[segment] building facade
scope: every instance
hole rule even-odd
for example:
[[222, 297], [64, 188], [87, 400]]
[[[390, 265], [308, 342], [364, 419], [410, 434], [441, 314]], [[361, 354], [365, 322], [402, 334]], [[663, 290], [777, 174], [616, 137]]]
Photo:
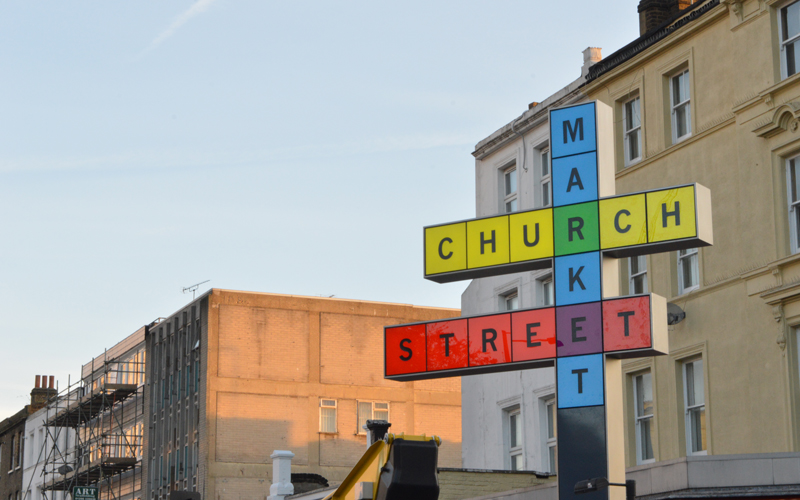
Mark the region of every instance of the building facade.
[[[642, 0], [638, 10], [642, 36], [601, 61], [598, 49], [586, 49], [583, 76], [546, 100], [532, 105], [529, 110], [476, 145], [476, 213], [483, 216], [549, 206], [549, 181], [547, 114], [550, 108], [596, 99], [613, 108], [615, 129], [616, 193], [621, 194], [697, 182], [711, 189], [715, 243], [712, 247], [620, 260], [620, 293], [657, 293], [686, 312], [684, 320], [669, 327], [670, 355], [624, 361], [627, 466], [634, 467], [687, 457], [800, 451], [800, 375], [797, 364], [800, 345], [800, 185], [797, 169], [800, 164], [800, 79], [795, 44], [800, 37], [800, 2], [765, 0], [704, 0], [693, 2], [658, 2]], [[552, 368], [521, 373], [465, 377], [461, 385], [464, 417], [464, 466], [551, 470], [557, 429], [547, 410], [554, 395]], [[474, 280], [461, 298], [464, 315], [552, 304], [552, 288], [548, 271], [541, 271]]]
[[25, 423], [30, 409], [26, 405], [22, 410], [0, 422], [0, 497], [4, 500], [21, 500], [24, 493], [22, 472], [25, 437]]
[[[70, 495], [75, 486], [97, 486], [100, 500], [135, 500], [141, 498], [143, 481], [142, 446], [145, 431], [143, 404], [145, 353], [144, 345], [145, 327], [143, 327], [82, 366], [80, 379], [59, 392], [57, 397], [51, 398], [43, 410], [45, 415], [36, 414], [36, 421], [31, 423], [34, 429], [43, 427], [42, 440], [37, 446], [43, 456], [41, 495], [47, 500], [58, 500]], [[38, 492], [32, 491], [33, 498], [39, 499]], [[36, 429], [34, 435], [40, 435]]]
[[[56, 384], [53, 376], [36, 376], [34, 389], [32, 393], [31, 411], [26, 420], [24, 431], [25, 440], [22, 472], [23, 500], [40, 500], [44, 498], [42, 487], [45, 481], [45, 463], [53, 437], [48, 431], [44, 424], [47, 414], [47, 405], [57, 394]], [[65, 496], [61, 493], [51, 496], [55, 500], [64, 500]]]
[[275, 449], [293, 451], [292, 472], [321, 474], [333, 485], [342, 480], [363, 454], [367, 440], [363, 426], [367, 419], [386, 419], [392, 423], [391, 432], [436, 434], [443, 439], [438, 462], [444, 467], [461, 466], [461, 400], [459, 379], [402, 383], [383, 379], [383, 326], [457, 316], [460, 310], [349, 300], [231, 291], [213, 289], [171, 316], [147, 328], [147, 388], [145, 402], [148, 433], [146, 443], [147, 499], [166, 499], [171, 491], [198, 491], [203, 498], [233, 499], [263, 498], [270, 488], [272, 468], [270, 456]]

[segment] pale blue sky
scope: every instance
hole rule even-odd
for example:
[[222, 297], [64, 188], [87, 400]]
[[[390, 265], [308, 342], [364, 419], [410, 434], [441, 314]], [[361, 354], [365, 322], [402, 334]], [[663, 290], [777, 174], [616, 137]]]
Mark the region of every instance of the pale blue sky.
[[600, 46], [606, 56], [638, 36], [637, 0], [514, 1], [292, 2], [222, 0], [140, 2], [6, 1], [0, 5], [0, 308], [3, 360], [0, 364], [0, 419], [26, 405], [35, 374], [53, 374], [63, 383], [95, 355], [157, 317], [170, 314], [191, 299], [180, 288], [210, 278], [209, 287], [458, 307], [465, 283], [439, 285], [422, 279], [422, 226], [474, 216], [474, 164], [473, 145], [578, 76], [585, 47]]

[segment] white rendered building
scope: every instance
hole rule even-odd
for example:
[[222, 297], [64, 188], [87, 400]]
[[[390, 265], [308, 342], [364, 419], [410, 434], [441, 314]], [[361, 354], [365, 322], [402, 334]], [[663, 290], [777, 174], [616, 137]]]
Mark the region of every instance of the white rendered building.
[[[462, 377], [462, 426], [463, 432], [462, 455], [464, 468], [482, 469], [533, 470], [543, 472], [555, 472], [555, 381], [553, 368], [538, 369]], [[477, 144], [474, 154], [476, 161], [476, 218], [549, 206], [551, 202], [549, 160], [548, 112], [550, 108], [577, 103], [585, 98], [576, 90], [585, 79], [582, 77], [540, 103], [532, 103], [525, 113]], [[543, 270], [474, 279], [462, 295], [462, 316], [470, 316], [553, 304], [552, 270]], [[584, 75], [590, 65], [599, 60], [600, 49], [591, 48], [584, 51]]]

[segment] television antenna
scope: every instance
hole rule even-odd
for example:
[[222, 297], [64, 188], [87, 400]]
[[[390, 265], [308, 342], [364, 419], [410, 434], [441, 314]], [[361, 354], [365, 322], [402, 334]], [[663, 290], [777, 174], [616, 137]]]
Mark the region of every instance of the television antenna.
[[193, 300], [195, 299], [195, 295], [197, 290], [199, 286], [210, 281], [211, 280], [205, 280], [205, 281], [192, 285], [183, 288], [182, 291], [185, 294], [191, 291], [193, 295]]

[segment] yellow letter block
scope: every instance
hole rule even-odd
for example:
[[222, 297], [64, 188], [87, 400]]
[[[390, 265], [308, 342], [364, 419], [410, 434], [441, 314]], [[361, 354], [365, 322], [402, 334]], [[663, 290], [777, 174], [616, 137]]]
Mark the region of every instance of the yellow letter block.
[[603, 199], [599, 200], [600, 232], [601, 249], [610, 249], [647, 243], [647, 215], [645, 194], [634, 195]]
[[467, 257], [466, 230], [466, 222], [425, 228], [425, 271], [426, 275], [438, 274], [448, 272], [466, 270]]
[[650, 243], [687, 238], [696, 237], [696, 226], [695, 197], [694, 186], [689, 186], [678, 188], [646, 193], [648, 217], [648, 238]]
[[503, 264], [509, 263], [509, 216], [501, 216], [492, 218], [476, 220], [467, 222], [467, 242], [468, 259], [467, 264], [470, 269]]
[[510, 215], [510, 262], [516, 262], [548, 258], [553, 257], [553, 218], [552, 209], [539, 210], [514, 214]]

